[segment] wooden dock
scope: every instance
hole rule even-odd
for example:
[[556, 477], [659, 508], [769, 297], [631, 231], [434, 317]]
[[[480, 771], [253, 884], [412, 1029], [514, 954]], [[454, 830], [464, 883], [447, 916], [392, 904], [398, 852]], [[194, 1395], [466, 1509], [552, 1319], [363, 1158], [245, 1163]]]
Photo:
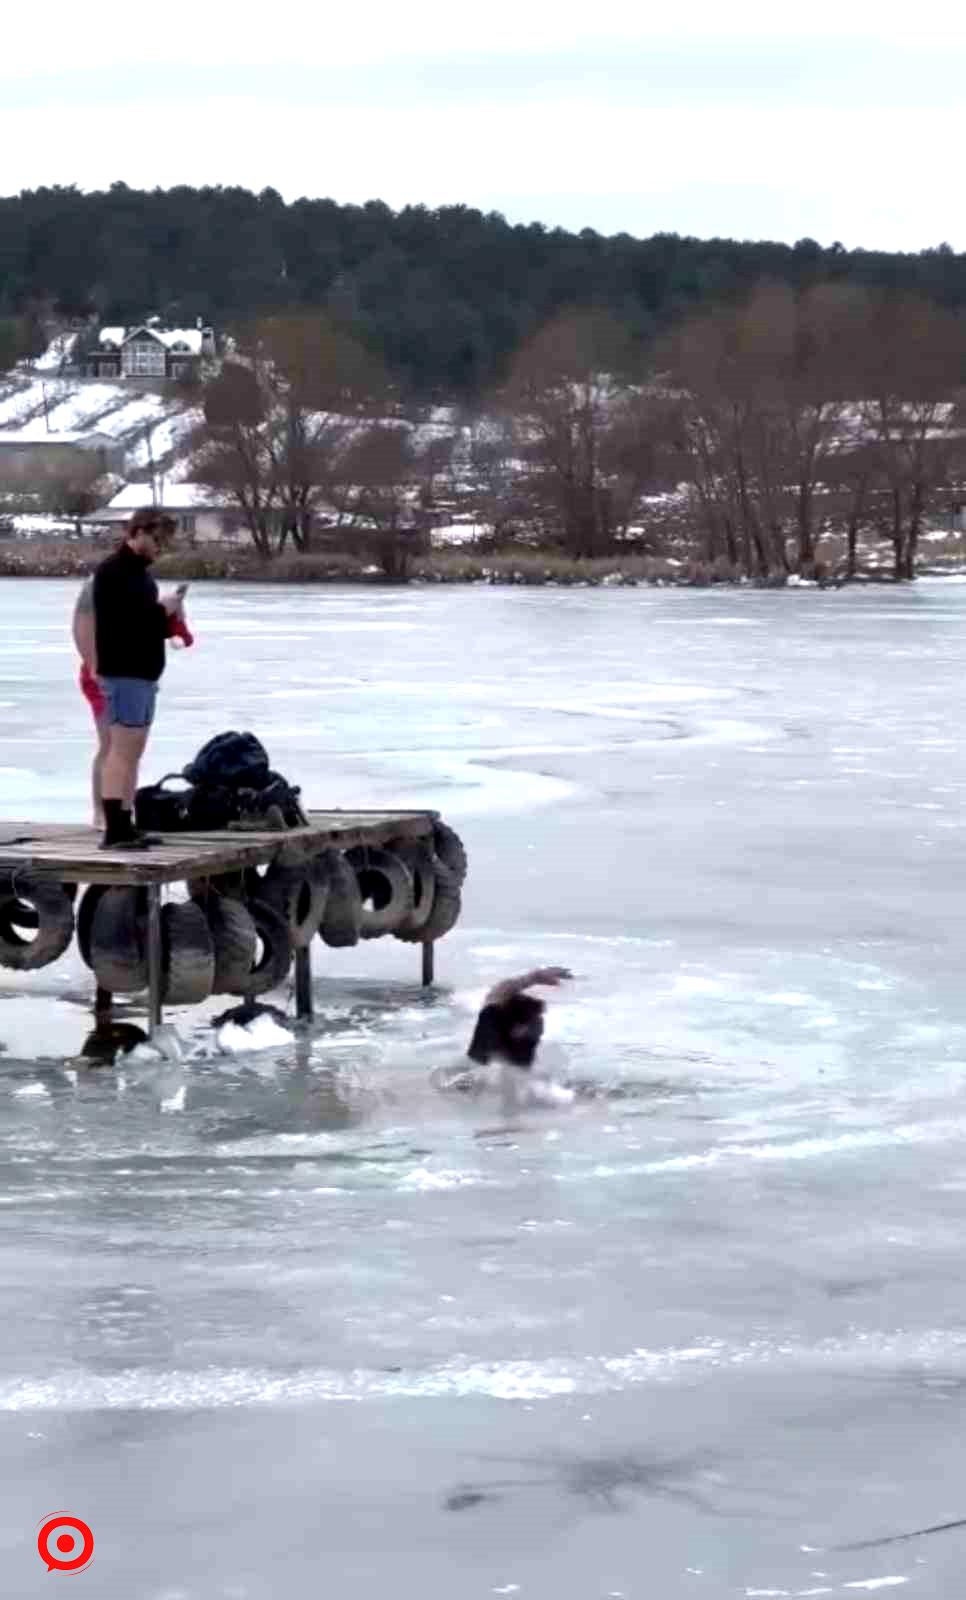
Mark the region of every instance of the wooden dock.
[[[95, 884], [119, 887], [145, 887], [148, 898], [147, 947], [149, 1018], [152, 1031], [162, 1019], [161, 889], [165, 885], [272, 863], [284, 849], [286, 863], [302, 852], [307, 859], [327, 847], [382, 846], [395, 839], [431, 838], [438, 811], [312, 811], [308, 811], [308, 825], [279, 832], [232, 831], [162, 834], [163, 844], [142, 852], [100, 850], [100, 831], [89, 825], [0, 821], [0, 872], [28, 871], [64, 884]], [[305, 1017], [313, 1014], [310, 948], [295, 950], [295, 988], [297, 1016]], [[422, 944], [422, 982], [431, 985], [434, 975], [434, 946], [428, 941]], [[97, 995], [98, 1013], [109, 1011], [112, 997], [100, 988]]]
[[427, 811], [309, 811], [309, 825], [280, 832], [221, 831], [206, 833], [176, 832], [163, 837], [163, 844], [143, 852], [100, 850], [100, 831], [88, 825], [0, 821], [0, 871], [26, 868], [60, 882], [125, 886], [161, 885], [271, 863], [284, 846], [287, 855], [301, 848], [307, 856], [329, 846], [346, 849], [359, 845], [383, 845], [392, 838], [429, 836], [439, 813]]

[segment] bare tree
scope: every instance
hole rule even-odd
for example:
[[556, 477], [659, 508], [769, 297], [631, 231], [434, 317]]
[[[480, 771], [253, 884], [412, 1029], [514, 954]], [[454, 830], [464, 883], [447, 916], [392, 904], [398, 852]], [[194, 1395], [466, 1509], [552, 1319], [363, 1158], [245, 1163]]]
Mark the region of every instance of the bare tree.
[[302, 551], [311, 548], [313, 516], [316, 506], [325, 499], [341, 457], [358, 427], [387, 412], [392, 396], [384, 373], [358, 342], [328, 322], [308, 316], [266, 318], [254, 328], [247, 344], [266, 391], [271, 422], [267, 438], [274, 465], [278, 499], [282, 515], [281, 544], [289, 538]]
[[894, 553], [894, 577], [899, 580], [913, 579], [919, 540], [924, 520], [966, 462], [964, 431], [963, 376], [966, 371], [966, 324], [962, 316], [921, 300], [881, 297], [870, 314], [862, 417], [891, 496], [891, 536]]
[[205, 391], [205, 425], [196, 444], [196, 473], [200, 480], [221, 491], [242, 513], [257, 549], [267, 558], [290, 540], [299, 551], [311, 548], [316, 509], [329, 504], [341, 477], [340, 463], [356, 431], [386, 406], [388, 390], [380, 370], [355, 341], [316, 316], [267, 318], [240, 333], [234, 355]]
[[730, 308], [697, 317], [678, 330], [661, 354], [680, 397], [679, 440], [698, 502], [703, 508], [708, 554], [714, 558], [725, 544], [737, 568], [762, 579], [787, 569], [783, 532], [776, 524], [773, 489], [769, 494], [777, 468], [770, 458], [776, 446], [777, 386], [759, 321]]
[[846, 540], [846, 578], [855, 579], [858, 569], [858, 544], [860, 532], [875, 527], [875, 505], [882, 481], [882, 463], [875, 444], [862, 437], [843, 437], [827, 457], [824, 469], [824, 479], [840, 522], [844, 521]]
[[235, 360], [227, 361], [218, 376], [206, 387], [204, 402], [205, 423], [193, 443], [195, 477], [237, 508], [249, 531], [257, 551], [266, 559], [274, 553], [279, 497], [275, 459], [271, 443], [273, 427], [270, 399], [259, 379], [258, 371], [252, 366]]
[[478, 417], [470, 424], [468, 444], [469, 509], [480, 523], [491, 530], [489, 537], [496, 546], [513, 537], [528, 516], [529, 506], [526, 495], [520, 487], [521, 466], [516, 455], [516, 429], [513, 417], [505, 410], [494, 415]]
[[456, 433], [438, 433], [427, 437], [417, 449], [420, 478], [419, 489], [419, 505], [427, 515], [435, 508], [441, 494], [449, 498], [453, 489], [452, 477], [457, 440]]
[[80, 517], [94, 510], [105, 501], [103, 469], [96, 457], [47, 468], [38, 473], [37, 481], [39, 493], [38, 498], [42, 509], [56, 516], [69, 517], [79, 521]]
[[[503, 414], [513, 419], [517, 454], [524, 468], [518, 482], [529, 501], [534, 524], [546, 535], [561, 535], [570, 554], [579, 558], [597, 556], [611, 547], [620, 516], [614, 501], [619, 476], [625, 489], [639, 480], [626, 455], [629, 409], [639, 401], [626, 376], [629, 354], [621, 330], [611, 319], [592, 312], [575, 312], [548, 325], [520, 354], [500, 401]], [[625, 494], [621, 509], [625, 523], [630, 507]], [[620, 445], [614, 429], [625, 430]]]
[[426, 481], [437, 470], [443, 453], [440, 439], [421, 440], [417, 431], [402, 421], [381, 421], [359, 430], [338, 461], [338, 481], [332, 487], [342, 526], [352, 531], [358, 541], [371, 550], [387, 578], [398, 581], [408, 577], [414, 556], [427, 548], [431, 517], [425, 502]]
[[692, 320], [668, 342], [665, 357], [682, 396], [678, 435], [705, 529], [707, 553], [712, 560], [722, 552], [748, 572], [763, 578], [791, 570], [790, 545], [799, 572], [814, 572], [817, 540], [816, 499], [828, 458], [837, 450], [861, 365], [859, 358], [866, 334], [867, 305], [862, 295], [835, 285], [820, 285], [798, 294], [786, 285], [762, 283], [744, 304], [720, 308]]
[[816, 540], [822, 529], [816, 525], [816, 496], [832, 454], [838, 449], [860, 365], [868, 312], [866, 296], [847, 285], [819, 283], [796, 296], [787, 288], [769, 294], [768, 309], [780, 332], [777, 355], [781, 421], [790, 473], [785, 493], [793, 496], [798, 571], [810, 576], [815, 570]]
[[619, 539], [629, 536], [639, 516], [645, 495], [677, 485], [680, 478], [679, 463], [674, 446], [677, 398], [656, 382], [650, 372], [644, 372], [640, 386], [626, 386], [613, 408], [600, 442], [599, 461], [612, 536]]

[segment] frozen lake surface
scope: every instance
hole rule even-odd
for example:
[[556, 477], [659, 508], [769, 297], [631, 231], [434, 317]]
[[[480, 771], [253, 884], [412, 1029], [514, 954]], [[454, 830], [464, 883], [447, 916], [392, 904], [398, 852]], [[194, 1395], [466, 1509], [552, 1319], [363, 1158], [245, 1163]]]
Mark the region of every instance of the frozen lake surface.
[[[434, 806], [461, 831], [471, 858], [462, 923], [437, 949], [438, 989], [422, 994], [414, 950], [391, 939], [315, 955], [318, 1016], [310, 1036], [267, 1056], [91, 1071], [77, 1061], [89, 1025], [89, 976], [74, 955], [26, 980], [0, 975], [0, 1449], [4, 1594], [47, 1594], [35, 1529], [55, 1509], [87, 1519], [97, 1542], [87, 1588], [102, 1600], [366, 1600], [392, 1596], [585, 1600], [903, 1592], [917, 1599], [958, 1594], [966, 1561], [966, 1529], [842, 1550], [966, 1516], [966, 991], [964, 965], [966, 585], [926, 580], [907, 591], [778, 592], [290, 589], [195, 585], [190, 601], [197, 648], [171, 659], [146, 775], [178, 769], [215, 730], [251, 726], [312, 805]], [[0, 814], [39, 819], [85, 816], [90, 734], [69, 644], [70, 583], [0, 582]], [[550, 999], [550, 1035], [579, 1103], [504, 1124], [496, 1105], [440, 1097], [429, 1074], [461, 1053], [483, 990], [495, 978], [543, 961], [570, 965], [577, 981]], [[189, 1044], [207, 1032], [205, 1017], [173, 1014]]]

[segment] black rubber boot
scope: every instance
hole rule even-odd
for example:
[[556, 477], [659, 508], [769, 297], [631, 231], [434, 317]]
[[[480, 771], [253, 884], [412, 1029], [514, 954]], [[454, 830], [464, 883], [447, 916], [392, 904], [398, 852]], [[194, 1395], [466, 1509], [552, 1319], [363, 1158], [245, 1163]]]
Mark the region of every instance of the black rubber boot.
[[134, 828], [131, 814], [119, 799], [105, 799], [103, 803], [106, 824], [103, 838], [99, 847], [104, 850], [140, 850], [149, 848], [146, 837], [139, 834]]

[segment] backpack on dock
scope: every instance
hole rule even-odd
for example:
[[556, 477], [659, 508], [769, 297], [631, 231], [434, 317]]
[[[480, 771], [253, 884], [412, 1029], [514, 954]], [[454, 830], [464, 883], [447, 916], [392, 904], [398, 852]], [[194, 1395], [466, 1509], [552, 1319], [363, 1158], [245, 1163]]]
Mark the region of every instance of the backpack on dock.
[[207, 741], [192, 761], [183, 768], [182, 775], [190, 784], [259, 790], [267, 784], [270, 771], [268, 752], [252, 732], [229, 731], [215, 736]]

